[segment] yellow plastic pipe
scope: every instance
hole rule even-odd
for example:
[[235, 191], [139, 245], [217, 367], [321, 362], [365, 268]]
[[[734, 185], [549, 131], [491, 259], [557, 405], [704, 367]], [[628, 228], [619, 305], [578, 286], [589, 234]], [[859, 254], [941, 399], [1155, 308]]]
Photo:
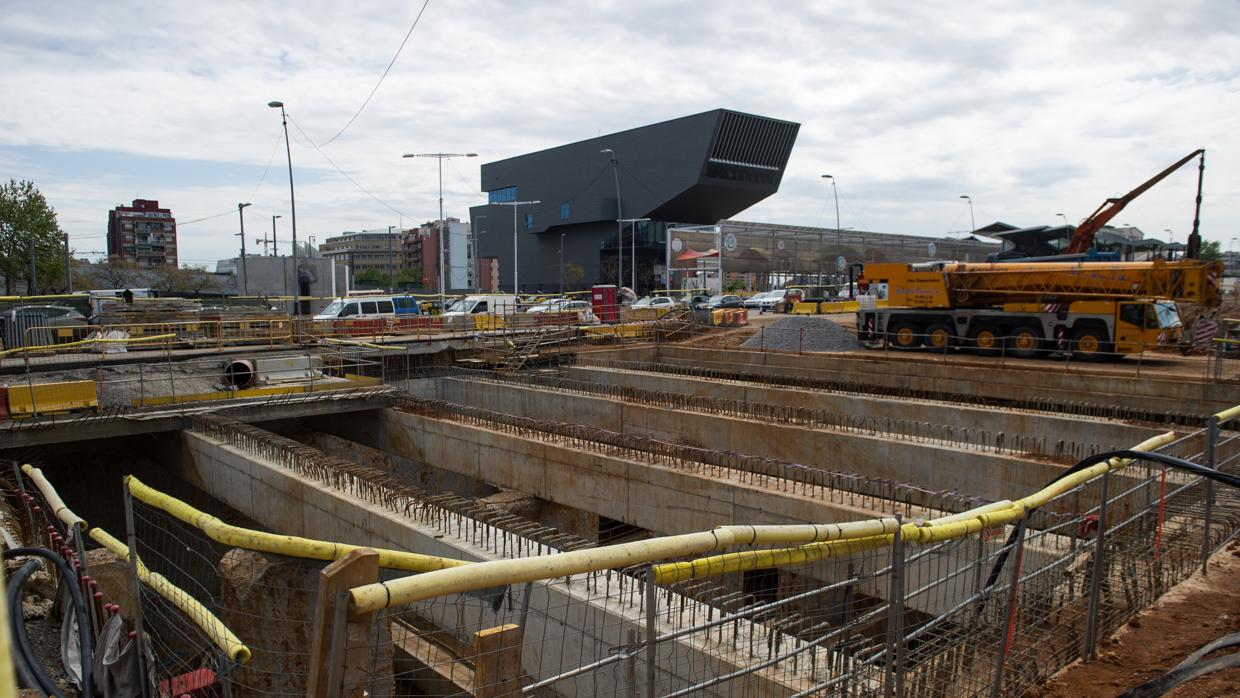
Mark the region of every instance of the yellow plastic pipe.
[[835, 524], [772, 526], [723, 526], [708, 532], [677, 535], [618, 545], [537, 557], [483, 562], [464, 568], [449, 569], [351, 589], [351, 606], [357, 613], [365, 613], [396, 605], [407, 604], [443, 595], [518, 583], [568, 576], [585, 572], [626, 567], [662, 559], [699, 554], [738, 545], [858, 539], [894, 533], [897, 524], [894, 518]]
[[118, 343], [129, 343], [148, 342], [176, 337], [175, 333], [163, 334], [137, 338], [117, 338], [113, 339], [97, 338], [65, 343], [17, 348], [0, 351], [0, 356], [5, 356], [11, 354], [30, 351], [52, 349], [60, 349], [93, 344]]
[[381, 567], [412, 572], [427, 572], [474, 564], [466, 561], [401, 551], [345, 544], [291, 536], [272, 534], [230, 525], [177, 499], [150, 487], [131, 475], [125, 477], [125, 483], [133, 497], [174, 517], [200, 530], [211, 539], [222, 544], [257, 551], [315, 560], [332, 561], [339, 559], [351, 551], [365, 547], [379, 552]]
[[1220, 424], [1227, 421], [1240, 417], [1240, 405], [1238, 405], [1220, 412], [1214, 415]]
[[[252, 652], [235, 634], [197, 600], [162, 576], [147, 569], [139, 557], [135, 559], [139, 580], [174, 605], [208, 636], [212, 642], [234, 661], [243, 664], [249, 660]], [[129, 562], [129, 548], [101, 528], [94, 528], [89, 534], [92, 539], [124, 561]]]
[[41, 469], [25, 464], [20, 468], [34, 483], [46, 502], [53, 509], [53, 514], [69, 528], [80, 524], [84, 530], [88, 528], [87, 522], [69, 509], [65, 504], [51, 484], [42, 473]]

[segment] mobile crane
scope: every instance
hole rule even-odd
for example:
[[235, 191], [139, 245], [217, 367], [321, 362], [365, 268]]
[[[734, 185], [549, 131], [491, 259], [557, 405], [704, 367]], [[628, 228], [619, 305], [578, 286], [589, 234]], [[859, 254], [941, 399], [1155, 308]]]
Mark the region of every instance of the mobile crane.
[[891, 348], [912, 350], [924, 346], [938, 351], [958, 346], [986, 355], [1003, 353], [1022, 358], [1069, 352], [1077, 359], [1094, 359], [1139, 352], [1145, 347], [1178, 342], [1182, 329], [1175, 301], [1219, 305], [1223, 264], [1192, 259], [1179, 261], [1119, 262], [934, 263], [920, 264], [882, 263], [864, 265], [858, 285], [887, 284], [888, 307], [859, 309], [857, 317], [857, 337], [865, 343], [886, 342]]

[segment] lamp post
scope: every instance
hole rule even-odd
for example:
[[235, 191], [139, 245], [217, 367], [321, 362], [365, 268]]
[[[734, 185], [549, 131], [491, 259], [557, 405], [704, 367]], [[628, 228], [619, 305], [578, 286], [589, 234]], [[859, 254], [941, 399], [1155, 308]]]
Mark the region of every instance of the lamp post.
[[631, 281], [630, 288], [636, 293], [636, 260], [635, 251], [636, 229], [636, 224], [640, 222], [647, 222], [651, 220], [650, 218], [632, 218], [628, 219], [622, 219], [621, 223], [628, 223], [632, 224], [631, 235], [631, 254], [630, 258], [631, 276]]
[[559, 253], [560, 261], [559, 265], [560, 279], [560, 295], [563, 296], [565, 291], [564, 276], [564, 244], [566, 233], [561, 233], [560, 238], [560, 248]]
[[299, 296], [300, 290], [299, 275], [297, 263], [297, 249], [295, 201], [293, 171], [291, 163], [291, 151], [289, 140], [286, 115], [283, 102], [278, 100], [267, 103], [270, 108], [280, 108], [282, 117], [282, 123], [286, 144], [286, 153], [289, 173], [292, 245], [294, 269], [294, 294], [293, 315], [300, 315], [300, 300]]
[[477, 267], [477, 244], [478, 236], [485, 233], [485, 230], [475, 230], [473, 223], [487, 218], [486, 214], [479, 214], [472, 217], [471, 225], [469, 231], [470, 236], [469, 253], [467, 256], [467, 262], [469, 265], [469, 272], [468, 279], [470, 288], [476, 288], [481, 290], [481, 283], [479, 271]]
[[[1164, 232], [1168, 234], [1168, 245], [1174, 244], [1174, 232], [1170, 229], [1164, 229]], [[1172, 249], [1168, 249], [1168, 259], [1174, 259], [1174, 255], [1175, 251]]]
[[240, 231], [238, 234], [241, 239], [241, 265], [242, 275], [243, 295], [248, 295], [248, 277], [246, 261], [246, 253], [243, 209], [251, 205], [250, 203], [237, 203], [240, 222]]
[[518, 274], [518, 236], [517, 207], [527, 205], [536, 205], [542, 202], [538, 200], [530, 201], [498, 202], [499, 205], [507, 205], [512, 207], [513, 213], [513, 231], [514, 253], [513, 265], [514, 295], [519, 295]]
[[276, 237], [276, 219], [283, 217], [280, 215], [272, 215], [272, 244], [273, 256], [279, 256], [278, 251], [278, 245]]
[[439, 284], [440, 306], [445, 308], [444, 245], [444, 231], [445, 225], [443, 209], [443, 198], [442, 165], [444, 159], [458, 157], [477, 157], [477, 153], [439, 153], [404, 154], [403, 158], [434, 158], [438, 161], [439, 197], [438, 253], [439, 261]]
[[[833, 195], [835, 207], [836, 219], [837, 243], [837, 255], [838, 253], [840, 234], [840, 220], [838, 200], [838, 195], [835, 178], [829, 174], [823, 174], [821, 178], [828, 179], [831, 181]], [[822, 241], [820, 236], [820, 265], [819, 275], [821, 279], [821, 247]]]
[[605, 148], [599, 152], [608, 154], [613, 171], [613, 177], [615, 186], [617, 207], [616, 215], [617, 225], [617, 242], [618, 270], [616, 282], [617, 289], [622, 286], [623, 280], [623, 248], [622, 229], [623, 227], [621, 197], [618, 176], [618, 161], [613, 150], [609, 148]]
[[1066, 226], [1070, 225], [1064, 213], [1059, 213], [1055, 214], [1055, 215], [1062, 218], [1065, 226]]
[[976, 231], [976, 226], [974, 216], [973, 206], [971, 197], [968, 195], [960, 195], [959, 198], [967, 200], [969, 205], [971, 225], [971, 229], [970, 232]]

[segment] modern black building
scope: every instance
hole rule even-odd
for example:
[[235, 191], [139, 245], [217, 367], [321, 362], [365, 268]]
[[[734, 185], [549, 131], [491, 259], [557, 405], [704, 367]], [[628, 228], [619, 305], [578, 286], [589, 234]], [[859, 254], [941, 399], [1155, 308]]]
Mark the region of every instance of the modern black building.
[[[578, 286], [617, 282], [619, 239], [617, 218], [650, 220], [623, 224], [623, 286], [629, 286], [632, 273], [631, 236], [636, 232], [636, 290], [642, 292], [664, 284], [666, 229], [680, 225], [709, 225], [734, 215], [777, 192], [800, 124], [719, 109], [552, 148], [482, 165], [481, 189], [488, 194], [488, 204], [470, 208], [482, 288], [489, 288], [488, 279], [497, 277], [502, 291], [513, 289], [514, 236], [520, 291], [559, 291], [561, 282], [561, 248], [565, 267], [579, 266], [584, 272]], [[529, 206], [508, 204], [539, 201]]]

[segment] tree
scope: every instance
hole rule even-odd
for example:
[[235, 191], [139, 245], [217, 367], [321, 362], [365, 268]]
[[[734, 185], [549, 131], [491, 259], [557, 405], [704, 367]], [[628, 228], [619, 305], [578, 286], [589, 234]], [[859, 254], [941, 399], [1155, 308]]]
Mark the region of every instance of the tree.
[[390, 285], [390, 278], [388, 274], [375, 269], [366, 269], [359, 272], [355, 275], [355, 280], [357, 284], [379, 287], [385, 287]]
[[571, 261], [564, 264], [563, 276], [565, 287], [569, 289], [574, 289], [581, 283], [585, 275], [585, 271], [583, 267]]
[[135, 259], [115, 256], [107, 259], [95, 265], [94, 273], [97, 278], [96, 285], [101, 288], [116, 289], [122, 289], [140, 285], [139, 280], [143, 273]]
[[401, 269], [396, 276], [396, 285], [401, 286], [412, 286], [417, 287], [423, 285], [422, 269], [416, 267]]
[[[55, 212], [32, 182], [26, 180], [18, 181], [11, 179], [8, 184], [0, 185], [0, 273], [4, 276], [6, 294], [14, 294], [18, 279], [25, 280], [27, 293], [33, 294], [42, 289], [61, 289], [65, 276], [64, 248], [63, 234], [58, 224]], [[32, 248], [35, 260], [35, 272], [38, 288], [31, 281], [29, 268]]]
[[1200, 259], [1204, 261], [1217, 261], [1222, 259], [1221, 246], [1220, 241], [1204, 241], [1201, 245], [1199, 253]]

